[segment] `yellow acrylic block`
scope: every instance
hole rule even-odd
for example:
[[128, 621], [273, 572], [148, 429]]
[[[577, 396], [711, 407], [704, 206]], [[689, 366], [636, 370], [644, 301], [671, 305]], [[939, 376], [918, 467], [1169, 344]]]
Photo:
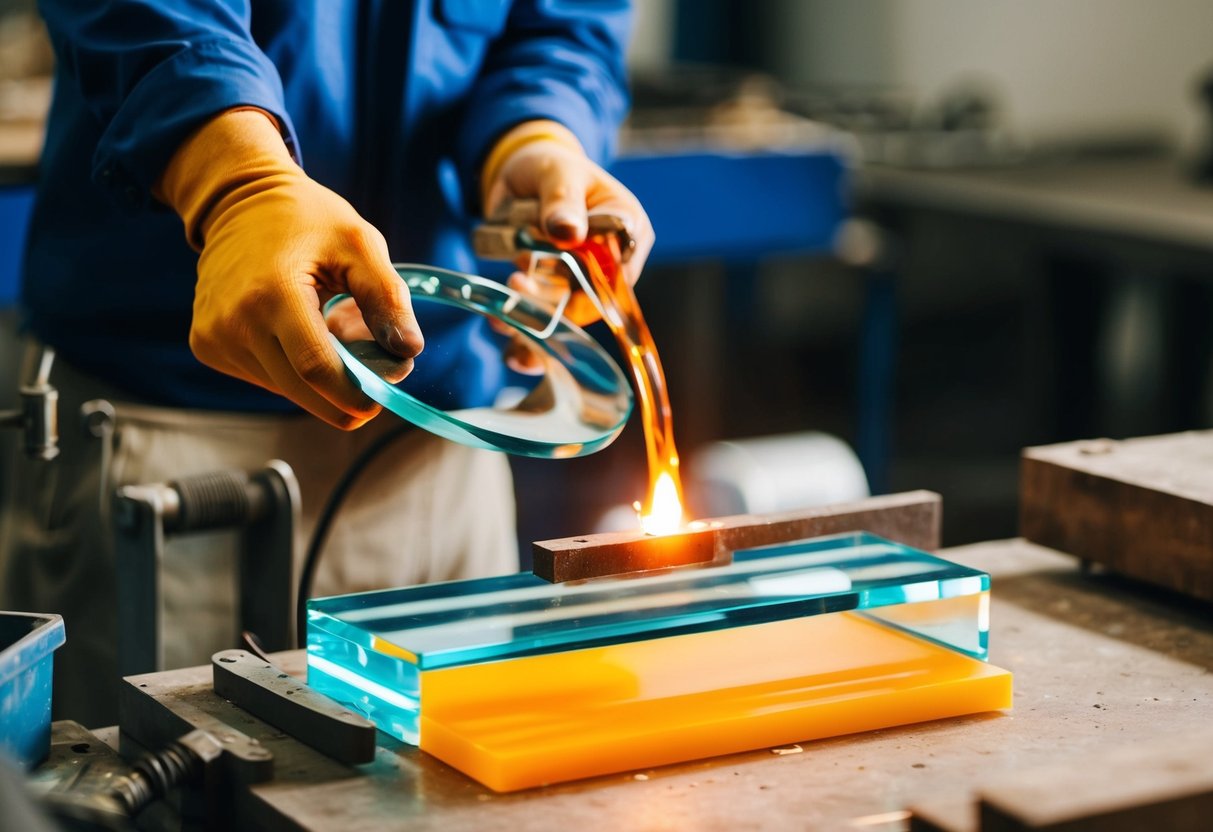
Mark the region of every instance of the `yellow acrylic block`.
[[509, 791], [593, 776], [954, 716], [1011, 707], [1011, 673], [855, 614], [843, 613], [433, 671], [425, 675], [422, 687], [421, 748], [497, 791]]

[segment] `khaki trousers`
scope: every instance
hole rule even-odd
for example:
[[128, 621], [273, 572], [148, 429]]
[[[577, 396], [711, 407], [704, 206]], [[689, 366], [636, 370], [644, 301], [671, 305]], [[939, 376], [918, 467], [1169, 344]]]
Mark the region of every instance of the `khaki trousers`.
[[[47, 464], [11, 452], [0, 518], [0, 609], [58, 613], [65, 616], [68, 643], [55, 654], [54, 713], [93, 726], [115, 723], [117, 681], [114, 558], [102, 492], [127, 484], [160, 482], [223, 469], [257, 470], [271, 459], [283, 459], [295, 470], [302, 497], [302, 519], [295, 543], [297, 571], [318, 514], [337, 480], [363, 448], [401, 423], [387, 412], [356, 432], [340, 432], [307, 415], [265, 415], [170, 409], [133, 402], [112, 387], [86, 376], [57, 360], [50, 380], [60, 391], [61, 455]], [[512, 483], [506, 456], [450, 443], [419, 429], [392, 442], [369, 463], [336, 516], [317, 571], [313, 594], [319, 596], [517, 571], [518, 564]], [[237, 646], [236, 532], [218, 532], [168, 538], [161, 574], [161, 634], [165, 669], [206, 663], [214, 651]], [[81, 404], [101, 397], [115, 406], [114, 441], [104, 479], [102, 441], [84, 434], [79, 419]], [[26, 345], [26, 363], [36, 358], [37, 344]]]

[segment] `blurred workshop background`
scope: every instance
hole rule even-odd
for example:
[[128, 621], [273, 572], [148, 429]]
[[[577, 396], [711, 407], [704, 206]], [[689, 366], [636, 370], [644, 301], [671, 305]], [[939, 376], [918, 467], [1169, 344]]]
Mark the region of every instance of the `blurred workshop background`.
[[[1213, 427], [1213, 0], [1068, 0], [992, 0], [980, 4], [938, 0], [640, 0], [632, 54], [634, 109], [616, 172], [649, 204], [660, 242], [638, 291], [669, 374], [676, 425], [696, 513], [778, 509], [787, 500], [840, 500], [864, 490], [846, 448], [816, 434], [835, 436], [856, 451], [872, 493], [928, 488], [945, 496], [944, 544], [1015, 535], [1018, 456], [1024, 446], [1088, 437], [1141, 435]], [[0, 0], [0, 297], [6, 377], [0, 387], [0, 406], [9, 406], [22, 222], [32, 192], [51, 62], [31, 0]], [[640, 427], [634, 422], [615, 445], [601, 454], [560, 463], [523, 460], [517, 464], [522, 540], [580, 534], [598, 525], [622, 496], [642, 494], [645, 474]]]

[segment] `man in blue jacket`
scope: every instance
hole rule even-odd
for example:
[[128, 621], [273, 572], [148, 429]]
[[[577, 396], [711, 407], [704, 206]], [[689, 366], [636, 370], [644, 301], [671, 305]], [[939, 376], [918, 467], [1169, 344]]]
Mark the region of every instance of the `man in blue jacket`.
[[[66, 613], [70, 639], [57, 658], [57, 710], [89, 723], [113, 718], [114, 661], [113, 564], [98, 494], [104, 487], [287, 459], [302, 480], [306, 535], [315, 510], [351, 458], [391, 425], [344, 433], [371, 420], [379, 409], [351, 384], [327, 338], [319, 304], [337, 292], [351, 292], [378, 344], [405, 360], [415, 359], [415, 374], [452, 379], [463, 405], [476, 404], [476, 351], [444, 348], [470, 337], [465, 328], [417, 313], [390, 264], [394, 258], [474, 271], [467, 235], [475, 219], [507, 197], [540, 199], [542, 229], [557, 242], [574, 244], [585, 235], [587, 210], [619, 214], [640, 245], [626, 268], [635, 280], [653, 236], [636, 198], [600, 168], [625, 109], [623, 51], [631, 15], [624, 0], [227, 0], [41, 0], [58, 63], [37, 203], [31, 226], [24, 291], [31, 344], [55, 347], [65, 426], [61, 459], [41, 467], [22, 462], [0, 545], [4, 604]], [[511, 484], [505, 459], [416, 433], [368, 470], [336, 530], [316, 585], [320, 594], [515, 569]], [[204, 539], [180, 542], [164, 563], [165, 666], [196, 663], [234, 642], [229, 541]], [[117, 403], [116, 445], [108, 463], [73, 430], [78, 406], [93, 397]]]

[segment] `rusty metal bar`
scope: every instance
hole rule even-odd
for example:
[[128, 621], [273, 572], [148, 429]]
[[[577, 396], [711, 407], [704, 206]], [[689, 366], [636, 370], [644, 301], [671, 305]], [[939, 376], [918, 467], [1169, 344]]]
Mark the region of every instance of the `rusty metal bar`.
[[818, 536], [862, 530], [929, 551], [939, 548], [942, 505], [940, 495], [927, 491], [916, 491], [880, 496], [859, 501], [768, 515], [737, 515], [694, 522], [688, 531], [674, 535], [654, 537], [638, 531], [588, 535], [533, 543], [534, 575], [555, 583], [677, 567], [729, 562], [733, 551]]

